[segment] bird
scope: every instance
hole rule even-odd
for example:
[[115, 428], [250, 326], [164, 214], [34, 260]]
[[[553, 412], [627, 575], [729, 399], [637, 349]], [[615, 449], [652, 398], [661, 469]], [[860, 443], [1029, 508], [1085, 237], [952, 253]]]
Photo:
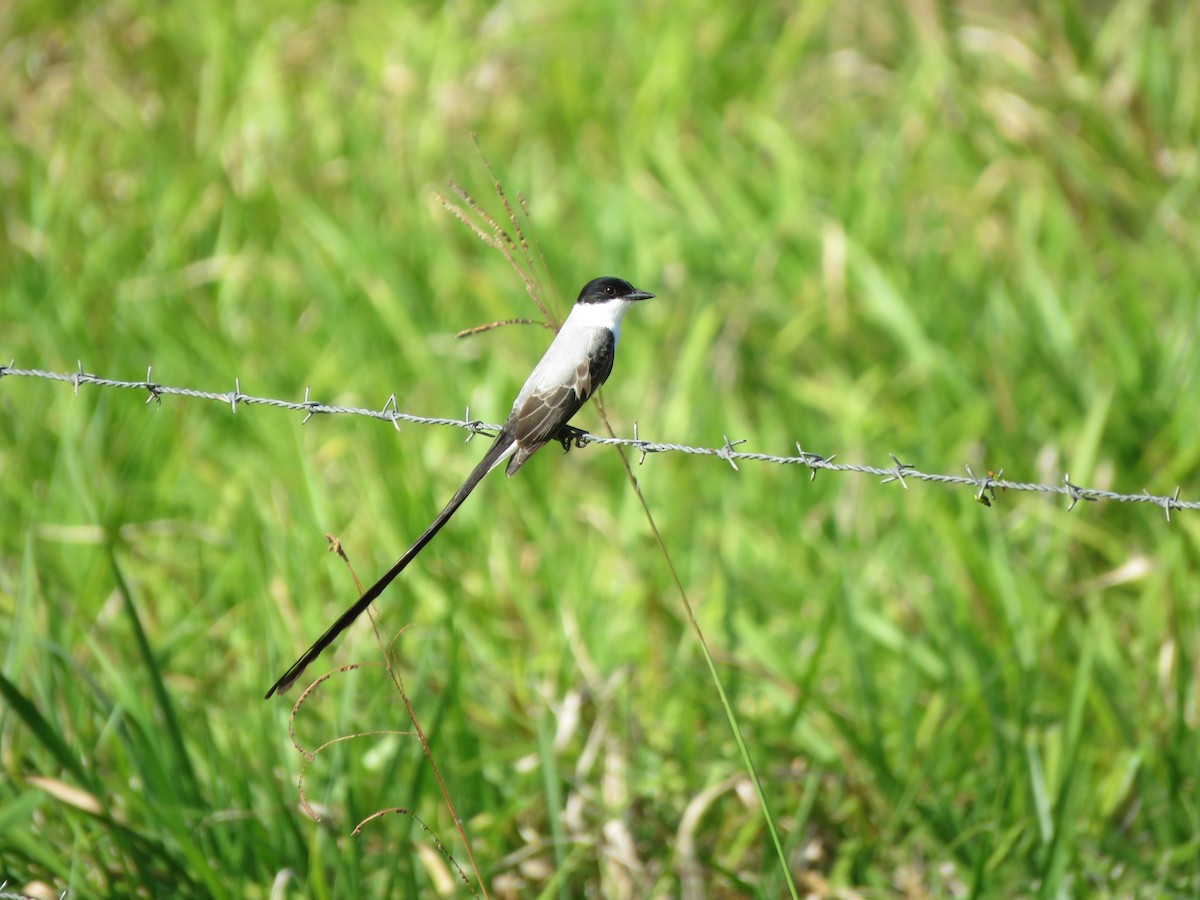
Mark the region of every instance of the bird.
[[634, 305], [655, 296], [620, 278], [608, 276], [595, 278], [583, 286], [565, 322], [518, 393], [508, 417], [487, 452], [438, 515], [396, 563], [350, 606], [266, 692], [264, 700], [287, 691], [306, 669], [368, 607], [415, 558], [451, 518], [486, 474], [507, 460], [506, 475], [511, 477], [542, 447], [555, 439], [566, 446], [574, 432], [567, 423], [606, 380], [612, 370], [623, 318]]

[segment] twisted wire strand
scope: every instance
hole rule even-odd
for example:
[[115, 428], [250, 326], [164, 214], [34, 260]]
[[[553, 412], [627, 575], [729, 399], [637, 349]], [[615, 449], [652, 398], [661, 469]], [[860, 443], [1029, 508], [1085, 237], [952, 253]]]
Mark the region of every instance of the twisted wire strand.
[[[639, 465], [650, 454], [673, 453], [715, 457], [725, 461], [737, 472], [739, 461], [803, 466], [810, 470], [810, 481], [821, 470], [832, 472], [852, 472], [880, 477], [883, 483], [899, 482], [905, 490], [910, 480], [974, 488], [976, 501], [990, 508], [998, 490], [1058, 494], [1070, 498], [1069, 510], [1082, 501], [1105, 501], [1155, 504], [1164, 510], [1169, 523], [1172, 511], [1200, 509], [1200, 500], [1181, 500], [1179, 487], [1173, 495], [1131, 494], [1075, 485], [1066, 474], [1061, 484], [1040, 484], [1003, 479], [1003, 470], [978, 477], [967, 465], [967, 476], [923, 472], [891, 455], [892, 467], [834, 462], [835, 456], [824, 456], [803, 450], [798, 442], [796, 455], [776, 455], [735, 450], [744, 440], [731, 441], [726, 435], [720, 447], [699, 447], [640, 439], [636, 423], [632, 438], [598, 436], [580, 431], [571, 435], [571, 442], [580, 447], [591, 444], [628, 447], [640, 455]], [[479, 434], [495, 434], [500, 426], [470, 418], [469, 408], [462, 419], [420, 416], [399, 411], [394, 392], [380, 409], [329, 405], [310, 399], [308, 387], [301, 402], [253, 396], [242, 392], [238, 378], [232, 391], [218, 392], [166, 385], [153, 381], [150, 367], [144, 381], [126, 381], [106, 378], [85, 372], [81, 362], [75, 372], [61, 373], [18, 368], [12, 363], [0, 367], [0, 380], [6, 377], [24, 377], [71, 383], [77, 395], [82, 385], [145, 391], [148, 395], [146, 401], [161, 404], [163, 396], [179, 396], [228, 403], [235, 413], [239, 405], [260, 405], [304, 413], [305, 424], [315, 415], [357, 415], [391, 422], [398, 430], [401, 423], [459, 428], [468, 431], [468, 440]]]

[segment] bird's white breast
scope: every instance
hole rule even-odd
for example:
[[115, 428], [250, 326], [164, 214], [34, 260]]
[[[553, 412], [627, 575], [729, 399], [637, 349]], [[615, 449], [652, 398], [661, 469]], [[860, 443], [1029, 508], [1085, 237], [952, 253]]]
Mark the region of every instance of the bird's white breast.
[[598, 344], [607, 340], [607, 333], [612, 332], [615, 345], [619, 341], [621, 320], [632, 303], [615, 300], [602, 303], [576, 303], [555, 338], [521, 390], [514, 404], [514, 409], [519, 408], [532, 394], [554, 389], [573, 381], [578, 366]]

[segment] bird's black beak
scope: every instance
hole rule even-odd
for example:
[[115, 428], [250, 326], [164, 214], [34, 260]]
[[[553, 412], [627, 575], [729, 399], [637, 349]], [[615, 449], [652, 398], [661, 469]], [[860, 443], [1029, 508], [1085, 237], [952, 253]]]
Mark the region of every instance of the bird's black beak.
[[626, 296], [626, 299], [630, 301], [640, 301], [654, 298], [656, 295], [641, 290], [635, 289]]

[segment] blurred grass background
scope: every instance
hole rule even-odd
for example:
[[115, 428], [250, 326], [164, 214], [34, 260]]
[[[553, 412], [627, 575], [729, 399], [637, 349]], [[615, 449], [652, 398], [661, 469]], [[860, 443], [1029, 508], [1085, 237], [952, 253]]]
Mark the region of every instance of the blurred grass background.
[[[726, 433], [765, 453], [807, 449], [885, 465], [888, 451], [931, 471], [1004, 469], [1008, 477], [1197, 496], [1200, 298], [1200, 6], [1162, 3], [1008, 3], [604, 4], [160, 3], [107, 0], [0, 7], [0, 358], [26, 367], [134, 378], [252, 394], [379, 407], [392, 391], [405, 412], [499, 420], [549, 337], [540, 329], [504, 329], [459, 343], [455, 330], [532, 311], [516, 276], [433, 199], [451, 177], [499, 213], [472, 131], [512, 194], [528, 197], [560, 313], [590, 276], [620, 274], [661, 297], [631, 313], [606, 402], [619, 433], [712, 446]], [[754, 465], [664, 455], [635, 470], [719, 660], [802, 890], [815, 896], [1195, 895], [1199, 890], [1200, 516], [1146, 507], [1003, 495], [987, 510], [963, 492]], [[0, 381], [0, 643], [4, 650], [0, 742], [0, 880], [50, 896], [396, 896], [466, 892], [430, 835], [405, 814], [351, 829], [377, 808], [412, 810], [465, 869], [468, 861], [415, 739], [375, 736], [335, 747], [307, 770], [306, 793], [327, 815], [319, 826], [300, 814], [286, 702], [262, 703], [262, 691], [353, 597], [353, 584], [322, 536], [337, 533], [365, 581], [374, 579], [428, 523], [484, 449], [446, 431], [294, 414], [173, 399], [149, 408], [131, 394], [11, 378]], [[493, 896], [779, 896], [785, 887], [725, 720], [661, 558], [614, 454], [595, 448], [564, 456], [551, 449], [512, 480], [490, 479], [379, 606], [387, 634], [412, 623], [397, 645], [405, 680]], [[306, 747], [349, 732], [409, 727], [400, 700], [373, 666], [328, 682], [295, 723]], [[315, 669], [380, 656], [361, 623]]]

